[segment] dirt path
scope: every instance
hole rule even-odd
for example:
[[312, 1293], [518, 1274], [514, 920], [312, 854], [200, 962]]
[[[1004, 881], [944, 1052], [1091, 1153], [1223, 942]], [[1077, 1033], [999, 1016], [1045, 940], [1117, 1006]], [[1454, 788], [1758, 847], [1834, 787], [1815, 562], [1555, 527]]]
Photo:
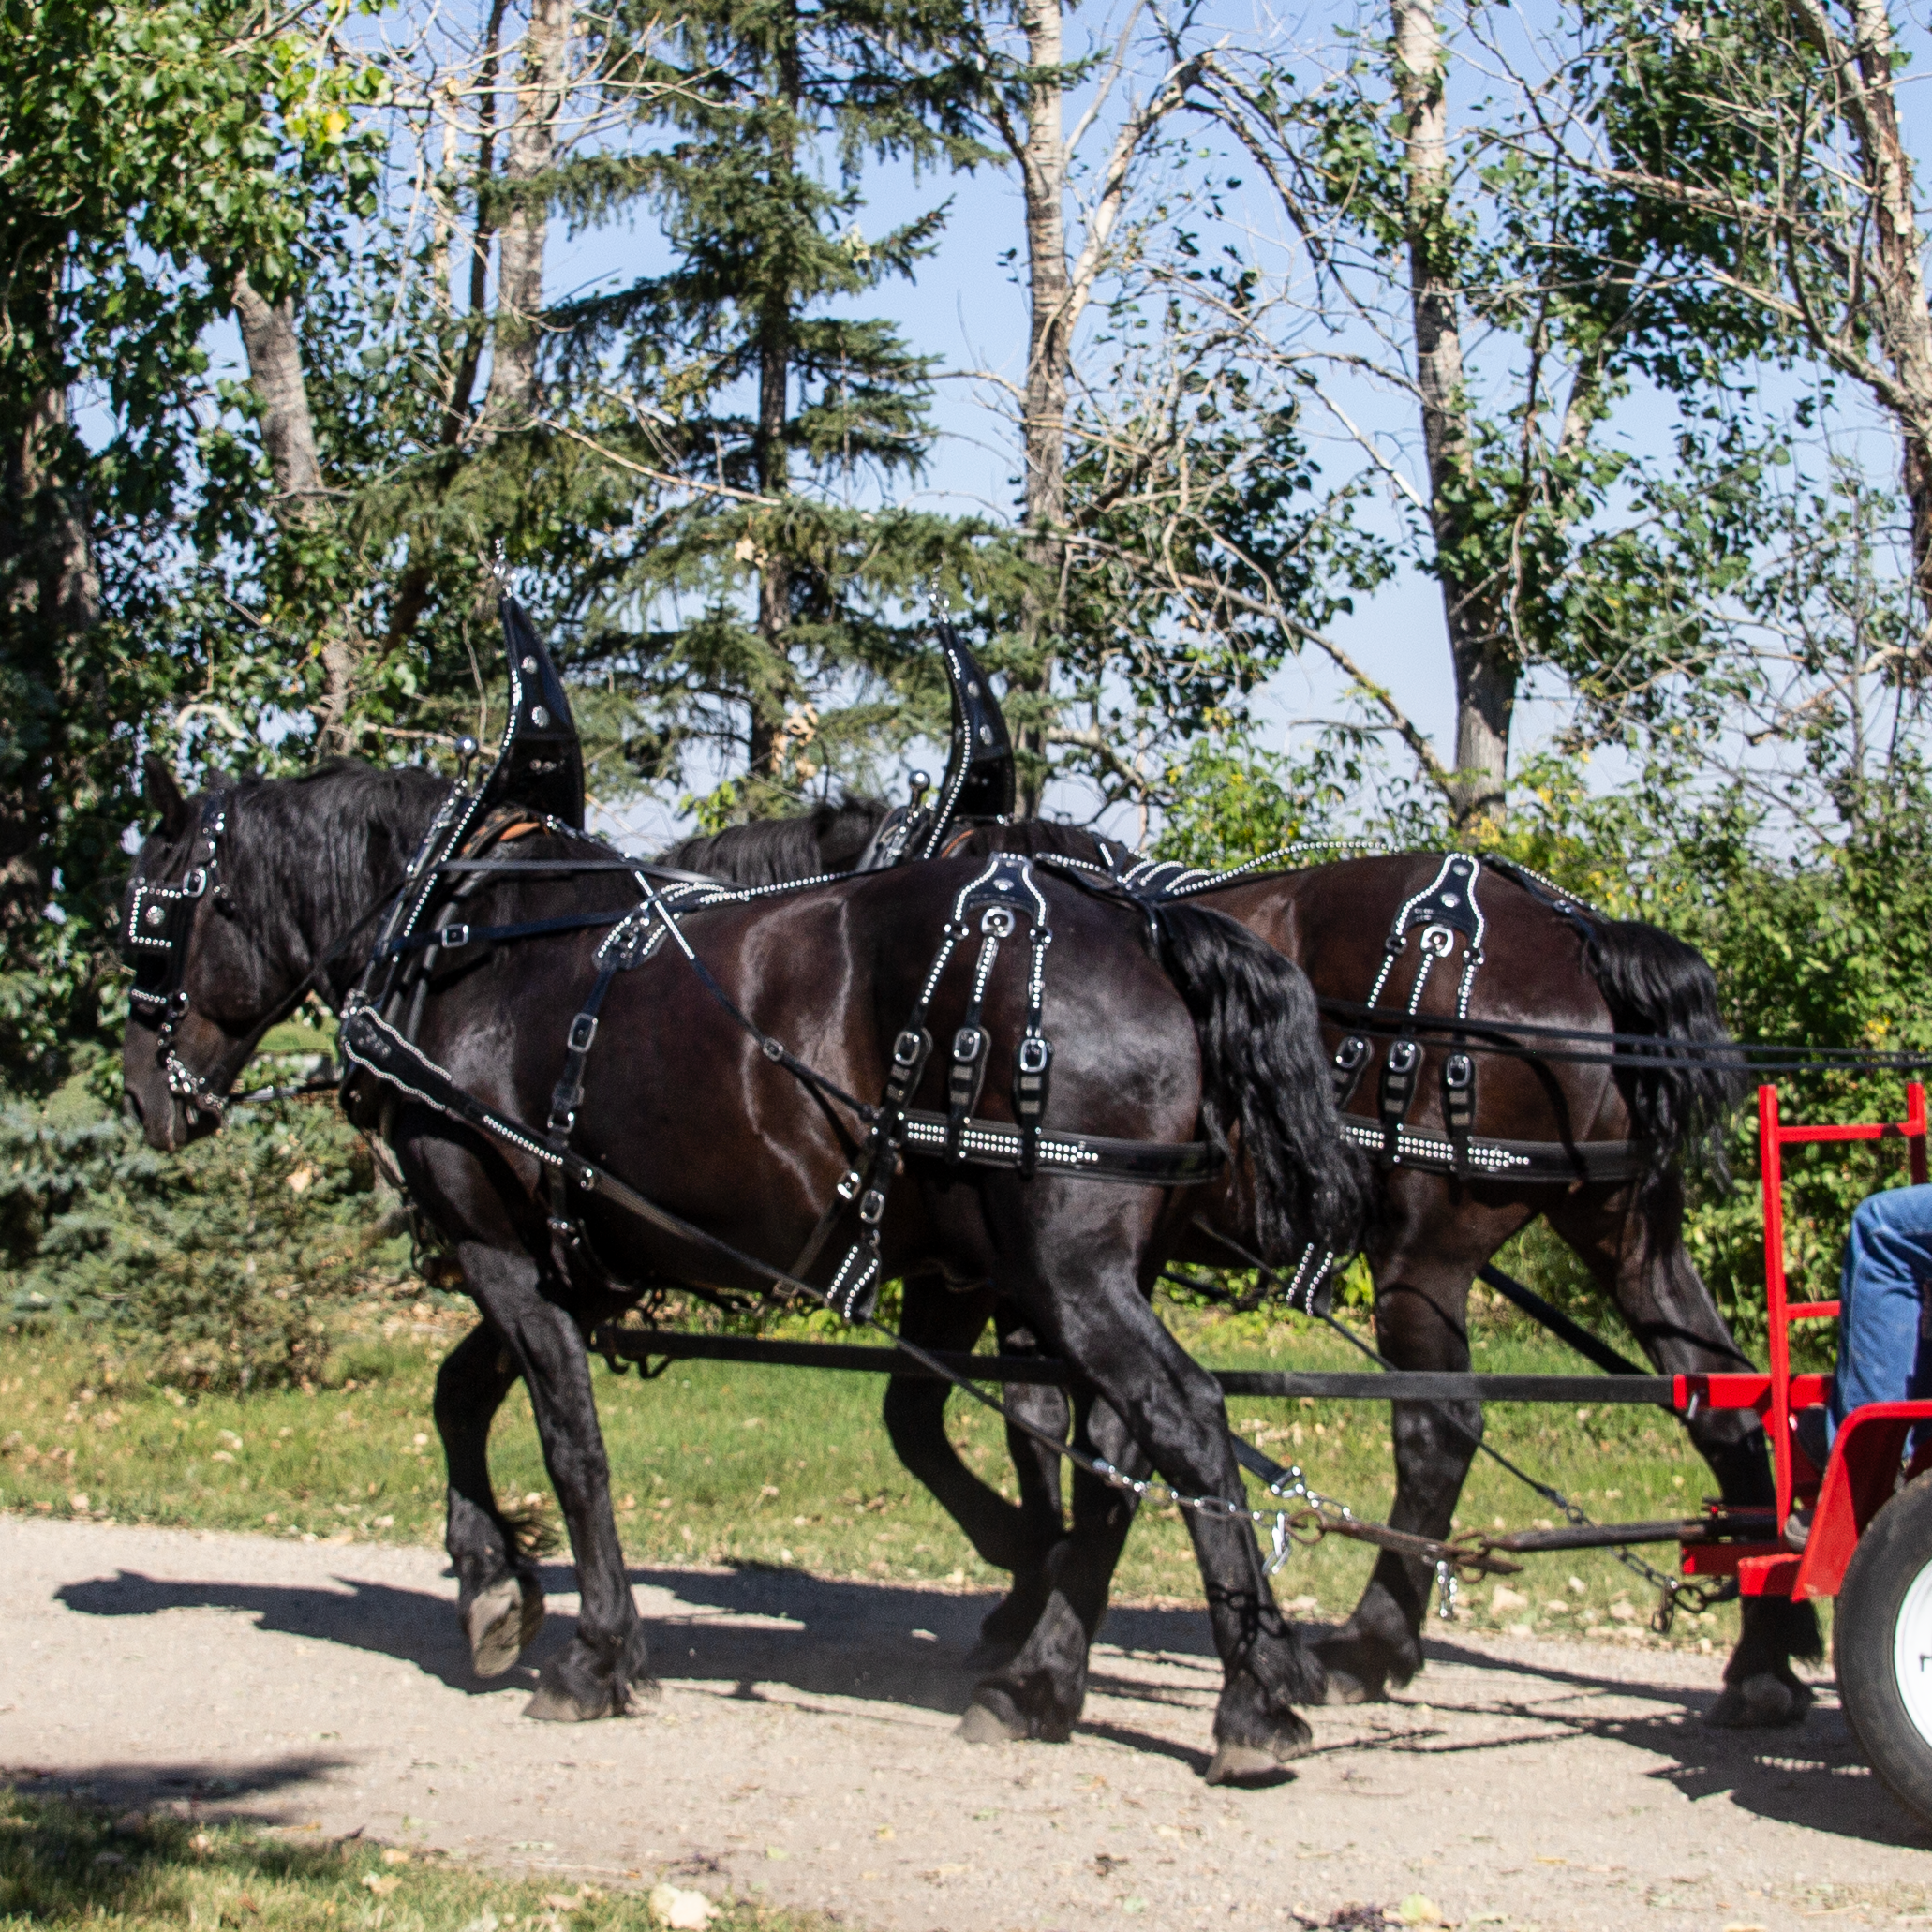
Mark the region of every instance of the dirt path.
[[[907, 1932], [1087, 1927], [1142, 1914], [1148, 1926], [1266, 1921], [1424, 1892], [1454, 1921], [1621, 1927], [1648, 1908], [1665, 1924], [1770, 1927], [1888, 1922], [1932, 1906], [1932, 1857], [1856, 1759], [1828, 1687], [1803, 1729], [1767, 1739], [1705, 1731], [1698, 1717], [1717, 1689], [1717, 1660], [1465, 1633], [1446, 1627], [1413, 1693], [1385, 1706], [1313, 1713], [1319, 1748], [1279, 1788], [1231, 1794], [1200, 1784], [1218, 1676], [1197, 1612], [1121, 1610], [1108, 1625], [1081, 1734], [1069, 1746], [965, 1747], [949, 1735], [971, 1685], [959, 1667], [986, 1598], [773, 1574], [652, 1570], [636, 1577], [665, 1693], [650, 1717], [568, 1730], [522, 1720], [530, 1672], [484, 1687], [468, 1677], [440, 1559], [432, 1552], [1, 1519], [0, 1766], [121, 1806], [166, 1803], [439, 1845], [483, 1860], [605, 1874], [676, 1872], [716, 1895], [732, 1888]], [[557, 1568], [540, 1657], [568, 1635], [570, 1572]]]

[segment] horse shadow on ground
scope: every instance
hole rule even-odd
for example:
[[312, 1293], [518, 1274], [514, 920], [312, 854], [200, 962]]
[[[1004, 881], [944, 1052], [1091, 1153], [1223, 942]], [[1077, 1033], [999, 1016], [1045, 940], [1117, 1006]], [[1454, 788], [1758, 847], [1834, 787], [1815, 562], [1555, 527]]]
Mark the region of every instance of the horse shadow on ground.
[[[762, 1568], [724, 1572], [632, 1569], [630, 1578], [648, 1594], [644, 1614], [655, 1675], [668, 1682], [733, 1683], [739, 1697], [757, 1698], [765, 1684], [808, 1695], [855, 1697], [943, 1711], [963, 1711], [975, 1677], [964, 1661], [992, 1598], [959, 1597], [876, 1583], [844, 1583]], [[534, 1687], [542, 1666], [571, 1641], [574, 1616], [555, 1607], [539, 1636], [512, 1672], [488, 1680], [475, 1675], [454, 1610], [453, 1594], [341, 1577], [333, 1587], [161, 1578], [124, 1569], [117, 1574], [63, 1584], [53, 1595], [67, 1611], [89, 1617], [142, 1617], [181, 1610], [212, 1609], [249, 1615], [260, 1629], [394, 1657], [465, 1696]], [[541, 1577], [551, 1603], [575, 1591], [574, 1572], [566, 1565], [547, 1565]]]
[[[1863, 1762], [1827, 1684], [1803, 1724], [1768, 1733], [1714, 1730], [1702, 1720], [1719, 1687], [1715, 1659], [1708, 1687], [1597, 1676], [1567, 1660], [1502, 1657], [1432, 1638], [1428, 1659], [1527, 1686], [1463, 1695], [1438, 1674], [1419, 1677], [1404, 1697], [1442, 1713], [1520, 1719], [1508, 1736], [1467, 1738], [1413, 1731], [1345, 1738], [1317, 1747], [1325, 1754], [1403, 1752], [1473, 1755], [1585, 1735], [1627, 1744], [1659, 1760], [1652, 1775], [1694, 1800], [1722, 1796], [1752, 1814], [1875, 1844], [1924, 1846], [1928, 1837], [1891, 1803]], [[855, 1699], [952, 1715], [965, 1709], [977, 1674], [967, 1660], [993, 1597], [869, 1581], [840, 1581], [760, 1565], [730, 1571], [638, 1568], [655, 1673], [665, 1682], [732, 1687], [729, 1696], [756, 1702], [779, 1687], [807, 1696]], [[62, 1586], [56, 1599], [80, 1615], [126, 1617], [205, 1607], [249, 1614], [260, 1628], [397, 1658], [465, 1696], [533, 1688], [542, 1665], [570, 1641], [574, 1618], [555, 1611], [523, 1661], [503, 1678], [476, 1678], [453, 1612], [453, 1594], [344, 1577], [335, 1588], [159, 1579], [126, 1572]], [[1084, 1734], [1199, 1766], [1203, 1752], [1122, 1718], [1118, 1704], [1197, 1710], [1204, 1729], [1220, 1681], [1202, 1609], [1122, 1606], [1109, 1612], [1091, 1686], [1115, 1701], [1115, 1713], [1082, 1724]], [[1120, 1665], [1155, 1657], [1203, 1664], [1198, 1689], [1138, 1682]], [[570, 1566], [549, 1564], [542, 1575], [552, 1602], [575, 1589]], [[1592, 1710], [1591, 1692], [1653, 1707], [1633, 1717]]]
[[[1519, 1717], [1553, 1743], [1573, 1736], [1592, 1736], [1629, 1746], [1662, 1761], [1647, 1775], [1696, 1802], [1718, 1797], [1755, 1816], [1870, 1844], [1922, 1849], [1932, 1843], [1932, 1835], [1893, 1801], [1866, 1764], [1838, 1706], [1835, 1688], [1827, 1676], [1812, 1683], [1817, 1700], [1800, 1722], [1776, 1730], [1717, 1729], [1704, 1720], [1719, 1691], [1716, 1669], [1709, 1688], [1630, 1679], [1609, 1680], [1566, 1663], [1492, 1655], [1437, 1639], [1424, 1642], [1427, 1659], [1528, 1680], [1549, 1688], [1515, 1698], [1484, 1697], [1463, 1703], [1424, 1674], [1404, 1695], [1441, 1712], [1463, 1710]], [[1407, 1746], [1423, 1753], [1474, 1753], [1536, 1742], [1533, 1736], [1493, 1741], [1417, 1738]], [[1598, 1692], [1656, 1706], [1635, 1717], [1592, 1712], [1586, 1701]], [[1378, 1747], [1404, 1749], [1404, 1739], [1390, 1738]]]

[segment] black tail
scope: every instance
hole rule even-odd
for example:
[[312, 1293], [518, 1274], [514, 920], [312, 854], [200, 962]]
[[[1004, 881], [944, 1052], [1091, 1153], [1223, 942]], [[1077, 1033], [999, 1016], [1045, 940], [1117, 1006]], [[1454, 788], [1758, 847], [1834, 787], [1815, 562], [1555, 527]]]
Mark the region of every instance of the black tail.
[[1203, 1116], [1211, 1133], [1222, 1140], [1238, 1124], [1242, 1153], [1250, 1171], [1257, 1252], [1276, 1268], [1292, 1265], [1307, 1242], [1345, 1256], [1358, 1250], [1370, 1202], [1367, 1166], [1340, 1132], [1314, 991], [1302, 971], [1226, 915], [1184, 901], [1167, 901], [1158, 911], [1165, 965], [1192, 1013], [1199, 1041], [1203, 1070]]
[[1642, 922], [1604, 920], [1594, 926], [1584, 960], [1611, 1008], [1617, 1033], [1649, 1034], [1687, 1050], [1674, 1052], [1663, 1046], [1638, 1069], [1619, 1070], [1618, 1081], [1638, 1135], [1654, 1142], [1656, 1168], [1667, 1167], [1686, 1149], [1700, 1149], [1716, 1171], [1723, 1172], [1717, 1129], [1749, 1087], [1740, 1060], [1720, 1050], [1732, 1043], [1719, 1013], [1717, 980], [1710, 965], [1695, 948], [1656, 927]]

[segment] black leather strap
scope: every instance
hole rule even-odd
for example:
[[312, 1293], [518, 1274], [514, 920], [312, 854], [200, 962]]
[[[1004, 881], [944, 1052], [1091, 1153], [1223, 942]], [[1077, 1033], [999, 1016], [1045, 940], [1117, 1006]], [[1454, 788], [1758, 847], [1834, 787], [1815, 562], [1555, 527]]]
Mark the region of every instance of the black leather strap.
[[[1469, 1138], [1463, 1156], [1467, 1166], [1459, 1171], [1457, 1147], [1448, 1138], [1399, 1126], [1390, 1165], [1480, 1180], [1534, 1184], [1605, 1184], [1642, 1178], [1655, 1165], [1655, 1145], [1644, 1140], [1559, 1142]], [[1380, 1154], [1386, 1144], [1384, 1124], [1353, 1114], [1342, 1118], [1343, 1133], [1357, 1145]]]

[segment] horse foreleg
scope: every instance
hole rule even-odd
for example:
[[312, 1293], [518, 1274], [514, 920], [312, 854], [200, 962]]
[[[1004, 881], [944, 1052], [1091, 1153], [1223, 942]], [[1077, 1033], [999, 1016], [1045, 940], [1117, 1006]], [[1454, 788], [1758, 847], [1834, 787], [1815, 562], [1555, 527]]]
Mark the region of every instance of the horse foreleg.
[[[1670, 1171], [1647, 1184], [1568, 1200], [1550, 1212], [1551, 1224], [1588, 1264], [1600, 1287], [1614, 1300], [1641, 1346], [1660, 1372], [1675, 1375], [1747, 1371], [1752, 1365], [1735, 1342], [1682, 1246], [1682, 1181]], [[1799, 1721], [1813, 1695], [1791, 1669], [1792, 1658], [1816, 1662], [1822, 1651], [1814, 1606], [1782, 1597], [1763, 1596], [1742, 1599], [1740, 1638], [1724, 1670], [1724, 1688], [1708, 1720], [1724, 1727], [1770, 1728]], [[1772, 1508], [1776, 1493], [1765, 1434], [1754, 1412], [1707, 1409], [1687, 1424], [1692, 1441], [1716, 1478], [1721, 1498], [1732, 1507]]]
[[448, 1477], [445, 1544], [459, 1583], [458, 1609], [478, 1676], [494, 1677], [507, 1672], [535, 1637], [545, 1616], [543, 1595], [529, 1553], [496, 1502], [486, 1454], [492, 1419], [516, 1379], [515, 1364], [490, 1326], [483, 1322], [455, 1346], [438, 1371], [433, 1412], [446, 1458]]
[[526, 1714], [539, 1718], [572, 1721], [624, 1713], [634, 1692], [650, 1690], [646, 1639], [629, 1586], [611, 1502], [608, 1464], [596, 1413], [584, 1335], [574, 1319], [542, 1295], [539, 1267], [525, 1254], [466, 1241], [456, 1250], [470, 1291], [490, 1324], [501, 1336], [529, 1393], [545, 1462], [567, 1527], [579, 1584], [580, 1608], [576, 1630], [566, 1649], [547, 1665]]

